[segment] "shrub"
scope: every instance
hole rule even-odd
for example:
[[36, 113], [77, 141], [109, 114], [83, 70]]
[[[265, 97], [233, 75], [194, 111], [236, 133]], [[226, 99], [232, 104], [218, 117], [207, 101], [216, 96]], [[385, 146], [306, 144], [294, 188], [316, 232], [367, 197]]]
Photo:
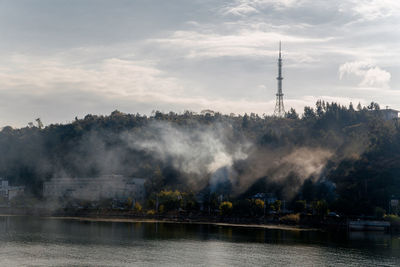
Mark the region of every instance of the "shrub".
[[386, 215], [384, 216], [384, 220], [388, 221], [393, 225], [400, 226], [400, 217], [396, 215], [392, 214], [388, 215]]
[[271, 204], [270, 209], [277, 212], [280, 212], [281, 206], [281, 202], [280, 200], [276, 200], [275, 202]]
[[134, 211], [140, 213], [142, 211], [142, 207], [140, 203], [138, 202], [136, 202], [134, 206]]
[[256, 199], [253, 203], [253, 215], [258, 216], [262, 216], [264, 213], [264, 201], [260, 200], [261, 199]]
[[147, 215], [155, 215], [156, 211], [155, 213], [155, 210], [151, 209], [147, 211]]
[[160, 205], [159, 208], [159, 210], [157, 210], [161, 213], [164, 213], [165, 209], [165, 206], [164, 205]]
[[374, 214], [377, 219], [381, 219], [385, 216], [386, 212], [383, 208], [379, 207], [376, 207], [374, 210]]
[[220, 204], [219, 208], [221, 215], [230, 215], [232, 211], [233, 206], [231, 202], [227, 201], [225, 201]]
[[182, 201], [182, 193], [177, 190], [173, 191], [169, 191], [163, 190], [159, 193], [158, 192], [159, 203], [163, 205], [164, 209], [163, 211], [169, 212], [167, 211], [177, 210], [181, 207]]

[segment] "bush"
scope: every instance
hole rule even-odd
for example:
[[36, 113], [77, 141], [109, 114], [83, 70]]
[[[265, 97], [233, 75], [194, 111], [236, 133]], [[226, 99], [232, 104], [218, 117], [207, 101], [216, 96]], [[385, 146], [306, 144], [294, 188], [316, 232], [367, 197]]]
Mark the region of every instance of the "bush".
[[317, 215], [321, 217], [325, 216], [329, 213], [328, 206], [325, 200], [320, 200], [313, 203], [313, 209], [315, 210], [316, 214]]
[[253, 201], [252, 210], [253, 210], [252, 214], [255, 216], [260, 216], [264, 215], [264, 201], [263, 201], [259, 199], [255, 199], [257, 200]]
[[381, 219], [385, 216], [386, 212], [383, 208], [379, 207], [376, 207], [374, 210], [374, 214], [377, 219]]
[[390, 214], [391, 215], [386, 215], [384, 216], [384, 220], [388, 221], [393, 225], [400, 226], [400, 217], [396, 215]]
[[149, 215], [155, 215], [156, 211], [155, 213], [155, 210], [151, 209], [149, 210], [148, 210], [146, 214]]
[[163, 211], [159, 211], [161, 212], [166, 211], [166, 212], [174, 210], [178, 210], [181, 206], [182, 202], [182, 193], [177, 190], [173, 191], [169, 191], [163, 190], [158, 194], [159, 202], [159, 203], [163, 205], [164, 209]]
[[231, 202], [227, 201], [225, 201], [220, 204], [219, 208], [221, 215], [230, 215], [232, 211], [233, 206]]
[[134, 206], [134, 211], [138, 213], [140, 213], [142, 211], [142, 207], [140, 203], [138, 202], [136, 202]]
[[164, 213], [165, 209], [165, 206], [164, 205], [160, 205], [158, 210], [160, 214], [161, 213]]
[[275, 202], [270, 205], [270, 209], [279, 213], [281, 208], [281, 202], [280, 200], [276, 200]]

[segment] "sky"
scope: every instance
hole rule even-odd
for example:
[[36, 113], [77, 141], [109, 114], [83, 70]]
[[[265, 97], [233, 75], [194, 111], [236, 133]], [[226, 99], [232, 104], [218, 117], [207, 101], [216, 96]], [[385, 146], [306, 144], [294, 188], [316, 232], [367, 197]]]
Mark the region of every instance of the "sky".
[[40, 116], [44, 124], [67, 123], [88, 114], [108, 115], [116, 109], [126, 113], [151, 114], [154, 110], [179, 112], [209, 109], [228, 114], [254, 113], [272, 115], [275, 105], [278, 47], [282, 40], [283, 68], [283, 88], [285, 109], [294, 108], [301, 114], [305, 105], [313, 106], [317, 100], [334, 101], [347, 105], [351, 102], [367, 104], [374, 100], [384, 107], [400, 109], [400, 0], [230, 0], [25, 0], [0, 0], [0, 126], [23, 127]]

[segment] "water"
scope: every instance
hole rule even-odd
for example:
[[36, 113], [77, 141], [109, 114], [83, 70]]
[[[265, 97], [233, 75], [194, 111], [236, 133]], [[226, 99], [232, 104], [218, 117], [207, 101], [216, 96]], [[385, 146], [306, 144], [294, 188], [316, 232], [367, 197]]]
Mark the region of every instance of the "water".
[[206, 225], [191, 224], [150, 223], [90, 222], [32, 217], [0, 217], [0, 266], [378, 266], [400, 266], [400, 236], [393, 236], [381, 233], [363, 233], [343, 234], [314, 231], [293, 231]]

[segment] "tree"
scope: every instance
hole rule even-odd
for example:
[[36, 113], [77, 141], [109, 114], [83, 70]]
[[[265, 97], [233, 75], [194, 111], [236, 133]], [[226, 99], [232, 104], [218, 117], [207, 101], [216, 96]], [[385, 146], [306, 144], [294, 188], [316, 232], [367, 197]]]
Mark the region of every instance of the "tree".
[[354, 111], [354, 107], [352, 103], [353, 102], [350, 102], [349, 107], [349, 111], [353, 112]]
[[304, 108], [303, 119], [306, 120], [311, 120], [316, 118], [316, 115], [313, 108], [307, 106], [305, 107]]
[[367, 106], [367, 109], [370, 110], [380, 110], [380, 108], [379, 104], [375, 102], [371, 102], [370, 105]]
[[258, 217], [264, 215], [264, 201], [263, 201], [260, 199], [254, 199], [256, 200], [252, 200], [251, 203], [250, 209], [251, 211], [251, 215], [254, 216]]
[[158, 194], [159, 203], [161, 207], [161, 204], [164, 208], [165, 213], [166, 212], [174, 210], [178, 210], [181, 206], [182, 201], [182, 197], [181, 193], [177, 190], [173, 191], [169, 191], [163, 190]]
[[136, 201], [134, 205], [134, 211], [138, 213], [140, 213], [142, 211], [142, 207], [140, 203]]
[[276, 200], [275, 202], [271, 204], [271, 206], [272, 210], [273, 210], [279, 213], [281, 208], [281, 204], [282, 204], [280, 200]]
[[318, 216], [322, 217], [327, 215], [329, 210], [328, 211], [328, 206], [325, 200], [320, 200], [313, 203], [313, 208]]
[[232, 211], [232, 207], [233, 207], [232, 203], [228, 201], [225, 201], [221, 203], [219, 207], [220, 213], [220, 214], [224, 216], [231, 215]]
[[295, 109], [291, 108], [285, 115], [286, 118], [291, 119], [298, 119], [299, 117], [299, 116], [296, 111]]
[[386, 212], [383, 208], [380, 207], [376, 207], [374, 211], [374, 214], [377, 219], [381, 219], [385, 216]]
[[316, 103], [316, 114], [318, 117], [322, 117], [324, 113], [324, 108], [322, 104], [322, 101], [320, 100], [319, 99]]

